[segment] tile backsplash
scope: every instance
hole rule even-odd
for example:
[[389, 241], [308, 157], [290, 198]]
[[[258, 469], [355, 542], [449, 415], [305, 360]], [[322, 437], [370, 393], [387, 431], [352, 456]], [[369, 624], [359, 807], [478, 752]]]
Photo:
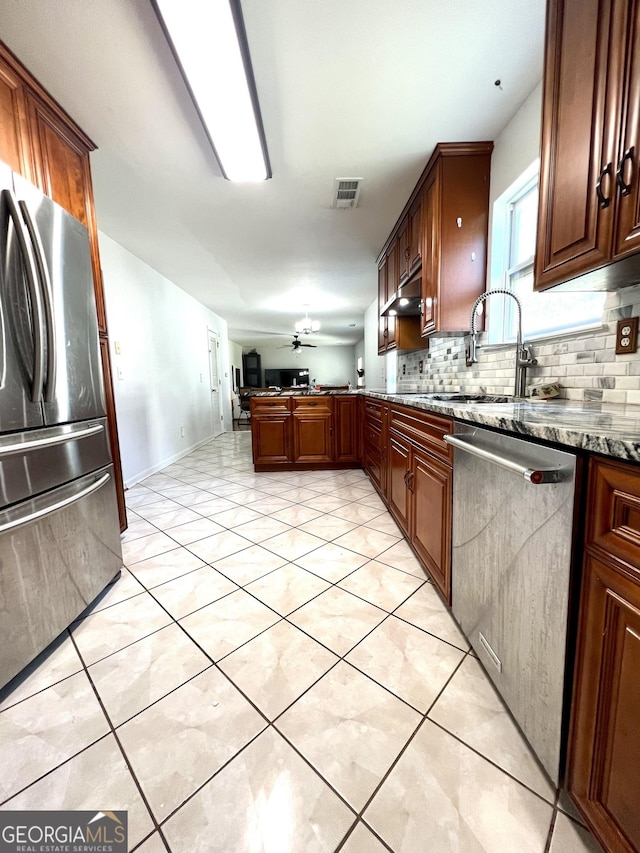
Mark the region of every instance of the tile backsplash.
[[[533, 341], [533, 353], [539, 364], [527, 370], [527, 384], [555, 380], [560, 383], [560, 396], [566, 399], [640, 404], [640, 352], [629, 355], [615, 355], [616, 324], [619, 319], [640, 315], [640, 285], [607, 294], [602, 326], [596, 329], [554, 336]], [[429, 391], [513, 394], [515, 346], [489, 346], [478, 349], [478, 363], [466, 367], [465, 347], [471, 339], [467, 337], [431, 337], [428, 350], [397, 353], [397, 391]], [[482, 334], [480, 344], [486, 340]], [[422, 361], [423, 371], [418, 370]]]

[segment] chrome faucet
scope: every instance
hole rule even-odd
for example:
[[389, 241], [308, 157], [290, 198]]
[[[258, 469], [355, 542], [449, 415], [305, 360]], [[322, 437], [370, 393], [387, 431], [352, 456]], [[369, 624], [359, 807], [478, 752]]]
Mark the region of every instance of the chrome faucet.
[[537, 364], [537, 360], [533, 356], [531, 345], [524, 344], [522, 340], [522, 305], [516, 294], [509, 290], [503, 289], [494, 289], [487, 291], [477, 298], [471, 310], [471, 344], [467, 359], [467, 366], [477, 363], [477, 350], [481, 347], [477, 340], [478, 334], [476, 327], [476, 311], [479, 305], [485, 301], [488, 297], [494, 294], [499, 294], [513, 298], [516, 304], [518, 313], [517, 324], [516, 353], [515, 368], [514, 397], [524, 397], [526, 392], [526, 368]]

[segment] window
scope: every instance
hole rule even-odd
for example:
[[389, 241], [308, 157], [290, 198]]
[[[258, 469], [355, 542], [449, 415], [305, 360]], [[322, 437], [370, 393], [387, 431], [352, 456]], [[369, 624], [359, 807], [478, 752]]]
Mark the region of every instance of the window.
[[[538, 160], [494, 203], [493, 216], [491, 260], [491, 289], [509, 289], [518, 296], [522, 305], [523, 338], [527, 340], [601, 325], [606, 293], [563, 292], [553, 290], [540, 293], [533, 292], [533, 266], [536, 238], [538, 199]], [[489, 304], [489, 343], [509, 342], [516, 340], [517, 309], [512, 299], [494, 297]]]

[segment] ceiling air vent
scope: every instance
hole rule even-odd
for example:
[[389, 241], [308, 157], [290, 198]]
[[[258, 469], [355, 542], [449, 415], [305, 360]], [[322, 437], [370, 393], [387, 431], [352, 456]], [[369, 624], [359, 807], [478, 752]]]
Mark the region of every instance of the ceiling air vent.
[[362, 180], [362, 178], [336, 178], [334, 182], [334, 193], [331, 207], [338, 209], [348, 209], [355, 208], [358, 204]]

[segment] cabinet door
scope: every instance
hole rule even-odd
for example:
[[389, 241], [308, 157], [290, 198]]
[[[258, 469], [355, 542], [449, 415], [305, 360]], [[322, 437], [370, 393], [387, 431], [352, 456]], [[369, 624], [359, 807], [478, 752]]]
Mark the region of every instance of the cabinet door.
[[640, 250], [640, 170], [639, 166], [640, 150], [640, 8], [638, 3], [630, 3], [628, 30], [629, 38], [626, 72], [626, 84], [621, 142], [623, 146], [618, 153], [616, 174], [619, 170], [620, 179], [616, 190], [618, 203], [616, 214], [616, 230], [613, 255], [617, 257]]
[[437, 326], [437, 318], [439, 283], [440, 257], [439, 227], [440, 183], [438, 176], [438, 166], [433, 175], [423, 194], [423, 254], [421, 329], [421, 334], [425, 335], [435, 330]]
[[410, 248], [409, 243], [410, 237], [408, 217], [403, 220], [399, 228], [397, 239], [398, 267], [398, 284], [401, 285], [408, 279], [410, 267]]
[[311, 403], [303, 409], [294, 411], [293, 416], [293, 461], [300, 463], [332, 462], [332, 411], [318, 401], [316, 409], [311, 408]]
[[[385, 258], [378, 268], [378, 313], [380, 313], [387, 299], [387, 262]], [[379, 315], [378, 334], [378, 353], [383, 354], [386, 350], [388, 332], [387, 323], [387, 318]]]
[[568, 788], [606, 849], [631, 853], [640, 849], [640, 790], [637, 779], [640, 762], [640, 739], [637, 732], [640, 708], [640, 585], [625, 574], [588, 555], [586, 561], [582, 595], [573, 708], [569, 751]]
[[450, 604], [451, 597], [451, 517], [452, 469], [422, 451], [414, 450], [413, 454], [410, 483], [412, 495], [411, 541], [416, 551], [426, 566], [432, 578]]
[[535, 261], [535, 288], [541, 290], [604, 264], [610, 256], [615, 196], [615, 159], [617, 147], [621, 65], [624, 57], [624, 37], [617, 29], [615, 8], [620, 0], [549, 0], [547, 7], [547, 26], [542, 125], [542, 143], [537, 247]]
[[83, 140], [79, 139], [63, 121], [37, 98], [28, 93], [27, 101], [34, 151], [37, 184], [42, 191], [88, 228], [99, 331], [106, 335], [107, 325], [96, 223], [95, 218], [89, 156], [90, 149]]
[[334, 461], [344, 464], [359, 461], [358, 436], [357, 397], [338, 397], [333, 399], [334, 425]]
[[29, 138], [24, 87], [21, 80], [3, 60], [2, 54], [0, 51], [0, 160], [9, 165], [11, 169], [32, 181], [31, 157], [32, 153]]
[[409, 238], [408, 242], [409, 254], [409, 273], [412, 274], [421, 266], [422, 260], [422, 220], [421, 197], [420, 195], [412, 206], [409, 212]]
[[252, 412], [252, 444], [254, 465], [264, 464], [285, 463], [291, 462], [291, 414], [257, 415]]
[[[397, 241], [394, 241], [387, 253], [386, 264], [387, 269], [386, 286], [386, 296], [385, 301], [389, 299], [396, 292], [398, 284], [398, 258]], [[394, 349], [396, 345], [395, 339], [396, 323], [396, 317], [392, 316], [385, 317], [386, 327], [386, 350]]]
[[408, 479], [410, 472], [410, 464], [411, 450], [410, 445], [396, 435], [391, 435], [389, 441], [388, 484], [387, 493], [389, 508], [404, 531], [408, 532], [409, 526], [410, 492], [408, 486]]

